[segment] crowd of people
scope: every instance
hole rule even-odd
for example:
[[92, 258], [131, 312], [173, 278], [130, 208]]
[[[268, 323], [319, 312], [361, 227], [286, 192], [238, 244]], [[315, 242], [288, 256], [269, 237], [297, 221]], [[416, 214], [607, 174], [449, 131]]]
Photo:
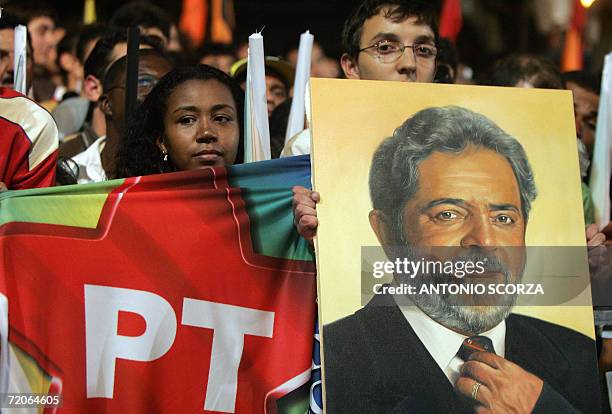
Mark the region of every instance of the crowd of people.
[[[207, 43], [197, 49], [191, 49], [175, 23], [164, 11], [148, 3], [135, 1], [120, 7], [108, 22], [72, 27], [58, 19], [57, 11], [43, 8], [23, 8], [18, 1], [5, 6], [0, 17], [0, 180], [2, 189], [14, 190], [59, 185], [91, 183], [116, 178], [198, 169], [209, 166], [226, 166], [243, 162], [244, 87], [246, 82], [246, 54], [245, 41], [236, 45]], [[439, 37], [437, 10], [426, 2], [407, 0], [364, 0], [346, 21], [341, 39], [343, 52], [339, 62], [327, 56], [323, 47], [315, 42], [312, 52], [311, 76], [368, 80], [452, 83], [457, 82], [459, 59], [451, 41]], [[509, 87], [567, 89], [573, 92], [577, 142], [581, 171], [585, 224], [594, 224], [593, 202], [587, 184], [594, 147], [600, 92], [600, 76], [586, 71], [561, 72], [557, 65], [542, 56], [515, 54], [496, 61], [486, 85]], [[306, 133], [285, 142], [297, 57], [297, 45], [291, 45], [282, 57], [265, 57], [266, 91], [273, 157], [310, 153], [309, 137]], [[299, 233], [309, 241], [314, 237], [318, 224], [316, 210], [320, 195], [303, 187], [294, 188], [295, 223]], [[128, 74], [128, 37], [125, 30], [137, 26], [141, 33], [138, 53], [137, 106], [131, 113], [126, 106], [126, 81]], [[27, 89], [23, 95], [13, 90], [16, 69], [13, 65], [15, 28], [19, 24], [28, 28]], [[588, 245], [594, 247], [610, 243], [612, 232], [610, 226], [601, 233], [592, 225], [585, 230]], [[612, 370], [612, 346], [603, 343], [600, 359], [602, 370]]]

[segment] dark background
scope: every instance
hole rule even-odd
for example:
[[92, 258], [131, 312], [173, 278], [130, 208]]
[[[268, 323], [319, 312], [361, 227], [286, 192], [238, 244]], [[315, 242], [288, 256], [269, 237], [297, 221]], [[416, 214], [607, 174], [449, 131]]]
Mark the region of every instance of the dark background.
[[[236, 43], [247, 40], [249, 35], [265, 27], [264, 32], [266, 53], [270, 55], [282, 55], [287, 47], [298, 42], [300, 33], [310, 30], [329, 56], [337, 58], [341, 55], [340, 37], [343, 23], [353, 9], [361, 0], [234, 0], [236, 23], [234, 39]], [[494, 51], [487, 47], [490, 34], [480, 28], [478, 22], [480, 16], [465, 17], [462, 29], [457, 42], [457, 47], [461, 61], [473, 68], [476, 74], [485, 73], [495, 59], [513, 52], [541, 54], [559, 63], [561, 44], [551, 46], [551, 42], [536, 30], [535, 23], [530, 11], [531, 0], [464, 0], [465, 4], [478, 4], [480, 9], [495, 16], [502, 43]], [[82, 18], [84, 0], [0, 0], [0, 4], [14, 4], [33, 8], [49, 6], [58, 13], [60, 25], [69, 28], [71, 23], [79, 23]], [[126, 1], [122, 0], [96, 0], [98, 21], [105, 22]], [[164, 9], [177, 22], [182, 10], [182, 0], [148, 0]], [[610, 31], [608, 15], [612, 20], [612, 0], [597, 0], [592, 9], [604, 9], [606, 17], [603, 21], [604, 31]], [[590, 66], [590, 54], [588, 50], [585, 57], [587, 69], [597, 72], [601, 71], [600, 62]], [[440, 8], [443, 0], [431, 0]]]

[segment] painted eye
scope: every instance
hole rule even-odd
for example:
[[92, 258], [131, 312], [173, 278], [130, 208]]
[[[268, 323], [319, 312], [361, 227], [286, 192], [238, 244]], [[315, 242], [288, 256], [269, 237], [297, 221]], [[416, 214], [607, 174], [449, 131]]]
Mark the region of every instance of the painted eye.
[[436, 219], [437, 218], [441, 220], [448, 221], [458, 218], [458, 216], [455, 212], [451, 211], [444, 211], [436, 215]]
[[507, 215], [500, 215], [496, 217], [496, 221], [502, 224], [512, 224], [516, 221], [514, 219]]

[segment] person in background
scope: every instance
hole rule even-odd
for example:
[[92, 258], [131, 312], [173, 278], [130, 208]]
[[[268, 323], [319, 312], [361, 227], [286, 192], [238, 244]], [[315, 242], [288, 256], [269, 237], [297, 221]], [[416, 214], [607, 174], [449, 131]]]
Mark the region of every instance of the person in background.
[[449, 39], [441, 38], [438, 43], [438, 47], [439, 49], [437, 59], [437, 67], [435, 79], [436, 83], [454, 84], [456, 81], [458, 73], [458, 58], [456, 49], [453, 43]]
[[[271, 56], [266, 56], [264, 62], [265, 67], [266, 93], [268, 116], [271, 116], [274, 109], [289, 98], [295, 75], [295, 70], [293, 66], [287, 62], [277, 57]], [[247, 59], [243, 59], [238, 61], [231, 67], [230, 74], [234, 79], [236, 79], [244, 90], [246, 86], [247, 68]]]
[[598, 111], [599, 107], [600, 80], [596, 77], [584, 71], [563, 72], [562, 76], [564, 88], [572, 91], [573, 95], [576, 128], [577, 136], [586, 147], [590, 158], [592, 156], [595, 139], [595, 131], [597, 124]]
[[[160, 38], [162, 49], [167, 50], [171, 39], [171, 33], [172, 21], [164, 10], [148, 2], [142, 1], [133, 1], [127, 3], [122, 6], [114, 13], [109, 22], [110, 27], [114, 30], [125, 30], [130, 27], [135, 26], [139, 27], [142, 35]], [[173, 42], [173, 48], [177, 48]]]
[[[105, 118], [97, 103], [102, 93], [102, 83], [106, 69], [114, 61], [127, 54], [127, 34], [123, 31], [115, 31], [107, 34], [98, 41], [90, 53], [84, 65], [84, 80], [82, 93], [89, 101], [87, 114], [81, 132], [65, 137], [60, 148], [60, 156], [70, 158], [85, 150], [99, 138], [106, 135]], [[160, 40], [156, 37], [143, 36], [140, 40], [140, 48], [160, 48]]]
[[[125, 110], [127, 65], [127, 56], [123, 56], [110, 65], [104, 77], [102, 94], [99, 100], [99, 107], [105, 117], [106, 129], [106, 135], [99, 138], [83, 152], [74, 156], [73, 160], [78, 168], [75, 172], [79, 184], [104, 181], [109, 177], [115, 175], [118, 149], [125, 133], [126, 115]], [[153, 49], [140, 49], [139, 55], [137, 101], [140, 105], [158, 81], [173, 68], [172, 61], [161, 52]]]
[[270, 138], [271, 154], [271, 158], [279, 158], [285, 143], [286, 132], [288, 124], [288, 119], [291, 111], [292, 99], [291, 97], [284, 102], [277, 106], [272, 113], [269, 119]]
[[23, 95], [11, 89], [0, 86], [0, 190], [14, 190], [52, 186], [55, 182], [55, 170], [58, 154], [58, 132], [54, 121], [50, 114], [42, 107]]
[[191, 170], [217, 166], [227, 166], [242, 162], [242, 146], [243, 92], [237, 83], [225, 73], [215, 68], [204, 65], [196, 65], [176, 68], [159, 81], [136, 112], [119, 147], [116, 178], [121, 178], [170, 172]]
[[[18, 25], [27, 25], [26, 21], [18, 15], [9, 10], [2, 10], [2, 17], [0, 20], [0, 85], [12, 89], [14, 86], [14, 28]], [[26, 68], [26, 89], [31, 92], [32, 84], [32, 78], [33, 64], [31, 42], [28, 41], [27, 59]]]
[[[60, 141], [62, 141], [68, 136], [72, 136], [82, 130], [89, 111], [90, 102], [85, 95], [83, 86], [84, 78], [84, 63], [97, 42], [106, 31], [104, 26], [96, 24], [86, 25], [81, 27], [76, 34], [76, 44], [73, 51], [69, 54], [63, 51], [62, 41], [58, 46], [59, 64], [75, 81], [68, 80], [68, 84], [75, 83], [77, 89], [73, 92], [69, 91], [62, 96], [62, 101], [53, 109], [52, 114], [56, 121], [60, 134]], [[66, 41], [69, 49], [70, 42]]]
[[211, 66], [219, 69], [228, 74], [229, 74], [232, 66], [236, 60], [235, 52], [231, 45], [219, 43], [207, 43], [203, 45], [198, 53], [199, 57], [199, 63]]
[[78, 58], [76, 48], [79, 38], [78, 29], [67, 33], [57, 45], [57, 66], [59, 67], [61, 79], [61, 90], [55, 92], [59, 101], [63, 100], [67, 93], [71, 94], [68, 96], [79, 96], [83, 80], [83, 67]]
[[[338, 78], [341, 74], [340, 68], [337, 61], [327, 55], [321, 45], [316, 41], [314, 40], [311, 55], [311, 77], [332, 78]], [[297, 66], [299, 47], [297, 44], [292, 44], [286, 51], [284, 54], [285, 59], [296, 68]]]

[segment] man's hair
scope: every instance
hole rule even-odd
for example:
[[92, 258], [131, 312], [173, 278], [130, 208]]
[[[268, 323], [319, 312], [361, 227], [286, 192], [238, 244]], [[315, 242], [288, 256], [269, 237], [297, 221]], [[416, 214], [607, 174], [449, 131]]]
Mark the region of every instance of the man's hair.
[[80, 63], [83, 65], [87, 57], [85, 55], [88, 44], [92, 41], [96, 39], [100, 38], [105, 34], [106, 30], [105, 25], [95, 23], [82, 26], [78, 32], [78, 40], [76, 46], [76, 56]]
[[203, 58], [209, 56], [218, 56], [229, 55], [235, 58], [235, 52], [234, 48], [231, 44], [217, 43], [212, 42], [208, 43], [204, 43], [198, 51], [199, 58]]
[[524, 54], [513, 54], [497, 61], [494, 65], [490, 80], [489, 85], [494, 86], [505, 86], [514, 87], [521, 81], [530, 82], [535, 88], [554, 89], [563, 89], [563, 84], [560, 72], [553, 62], [543, 57]]
[[345, 21], [342, 33], [342, 44], [344, 52], [348, 54], [351, 58], [356, 59], [359, 53], [360, 47], [360, 41], [363, 30], [363, 26], [365, 21], [381, 12], [382, 9], [388, 8], [385, 17], [395, 22], [400, 22], [410, 17], [417, 17], [419, 23], [429, 26], [434, 33], [436, 44], [438, 40], [438, 15], [436, 7], [431, 1], [423, 0], [365, 0], [356, 8], [351, 16]]
[[[127, 42], [127, 35], [125, 31], [121, 30], [111, 32], [100, 38], [90, 53], [84, 64], [84, 77], [92, 75], [101, 81], [103, 80], [104, 74], [108, 67], [112, 62], [112, 53], [113, 49], [118, 43]], [[149, 45], [154, 49], [161, 50], [161, 44], [157, 38], [148, 36], [140, 36], [140, 43]]]
[[131, 26], [139, 26], [146, 29], [151, 28], [159, 28], [166, 38], [170, 38], [171, 21], [168, 15], [160, 8], [148, 2], [142, 1], [134, 1], [123, 5], [117, 10], [111, 18], [109, 24], [112, 28], [119, 29], [125, 29]]
[[601, 83], [600, 79], [596, 76], [588, 72], [584, 71], [571, 71], [562, 73], [562, 77], [565, 88], [567, 89], [568, 82], [573, 83], [580, 87], [596, 94], [600, 96], [600, 89]]
[[[103, 90], [105, 93], [111, 88], [116, 86], [121, 77], [125, 77], [127, 69], [127, 55], [118, 59], [110, 65], [104, 75], [103, 84]], [[157, 57], [161, 60], [165, 60], [172, 68], [174, 66], [171, 59], [164, 52], [154, 49], [140, 49], [138, 52], [139, 60], [150, 56]]]
[[419, 185], [419, 165], [434, 152], [453, 153], [460, 153], [470, 146], [492, 150], [505, 157], [511, 166], [518, 184], [520, 193], [522, 215], [527, 221], [532, 202], [537, 196], [532, 169], [521, 144], [485, 116], [460, 107], [450, 106], [428, 108], [420, 111], [397, 128], [392, 136], [383, 141], [376, 151], [371, 165], [369, 183], [371, 200], [374, 208], [383, 212], [391, 225], [396, 242], [403, 241], [403, 211], [407, 202], [417, 193]]
[[18, 25], [22, 25], [27, 26], [28, 20], [22, 15], [17, 13], [13, 13], [11, 9], [2, 9], [2, 16], [0, 19], [0, 30], [9, 29], [14, 29]]

